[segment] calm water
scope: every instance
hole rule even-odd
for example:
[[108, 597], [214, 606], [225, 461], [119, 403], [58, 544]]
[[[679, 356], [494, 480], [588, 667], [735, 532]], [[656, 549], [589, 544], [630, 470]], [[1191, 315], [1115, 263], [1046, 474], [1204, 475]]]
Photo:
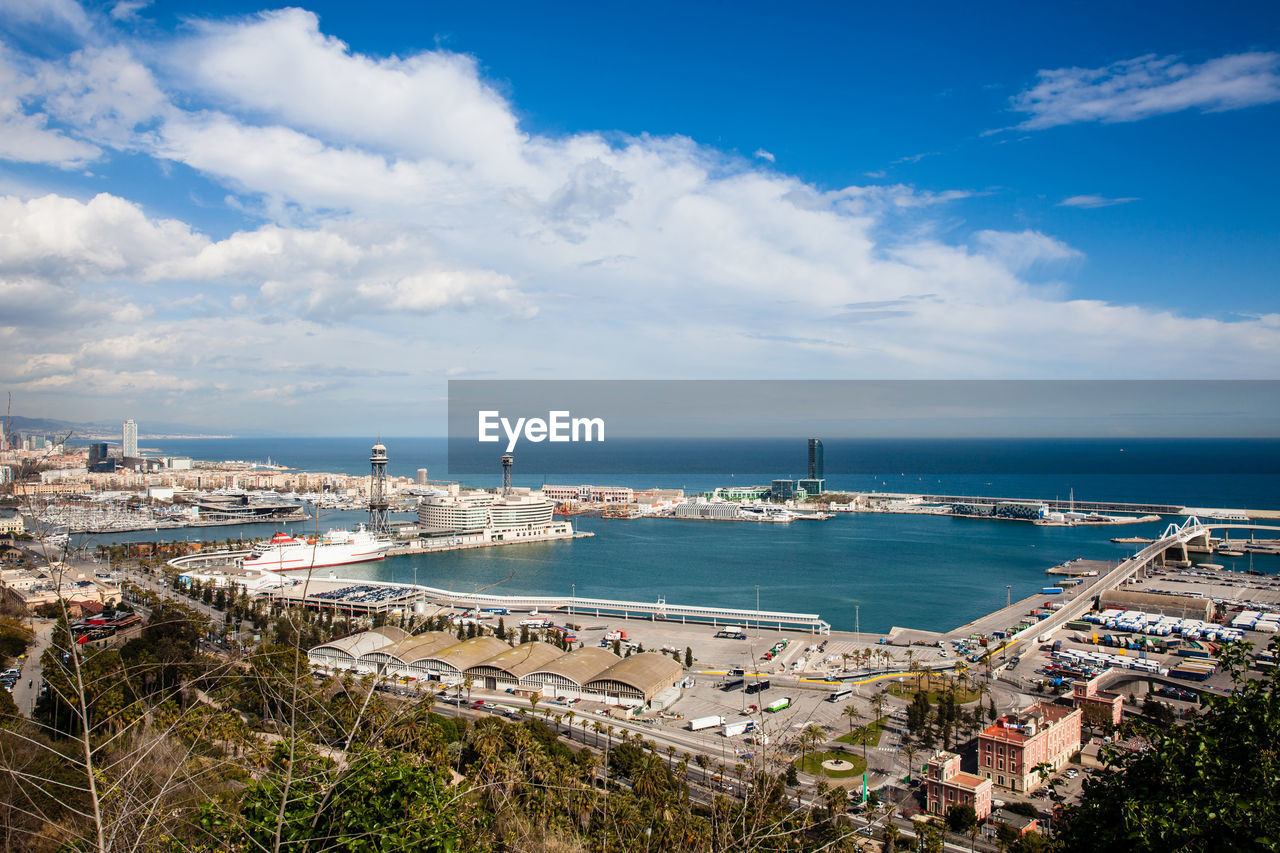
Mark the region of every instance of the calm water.
[[[1255, 458], [1262, 474], [1098, 473], [1096, 452], [1096, 441], [1029, 440], [1016, 443], [1015, 459], [1037, 454], [1061, 461], [1062, 469], [1093, 473], [978, 474], [910, 475], [888, 465], [905, 465], [903, 448], [875, 441], [834, 439], [826, 441], [827, 487], [838, 490], [976, 494], [1030, 498], [1066, 498], [1073, 489], [1077, 499], [1164, 503], [1191, 506], [1280, 508], [1280, 442], [1269, 440], [1251, 443], [1227, 440], [1127, 440], [1124, 458], [1147, 458], [1156, 453], [1222, 465], [1221, 470], [1237, 470]], [[700, 448], [724, 443], [652, 441], [629, 448], [633, 456], [644, 456], [644, 474], [588, 473], [561, 474], [522, 468], [520, 454], [516, 455], [515, 484], [536, 487], [546, 482], [616, 484], [637, 488], [664, 487], [701, 491], [728, 485], [766, 484], [773, 478], [803, 476], [807, 450], [804, 441], [769, 441], [733, 443], [737, 456], [702, 454]], [[143, 441], [143, 445], [167, 455], [186, 455], [198, 459], [274, 462], [302, 470], [354, 474], [368, 474], [370, 438], [234, 438]], [[384, 438], [390, 458], [388, 469], [394, 475], [413, 476], [418, 468], [427, 466], [432, 480], [447, 479], [447, 442], [440, 438]], [[916, 442], [921, 465], [955, 446], [954, 442]], [[466, 483], [478, 486], [496, 486], [500, 477], [496, 455], [493, 476], [466, 476]], [[886, 468], [883, 474], [837, 474], [832, 471], [858, 469], [877, 471]], [[724, 474], [706, 470], [709, 458], [724, 466]], [[1242, 458], [1242, 448], [1255, 455]]]
[[[572, 519], [577, 529], [597, 533], [591, 538], [395, 557], [339, 569], [339, 576], [405, 582], [469, 591], [497, 584], [494, 593], [557, 594], [649, 601], [755, 608], [755, 585], [760, 585], [760, 607], [820, 614], [839, 629], [853, 630], [856, 614], [862, 630], [884, 632], [894, 625], [939, 630], [955, 627], [1003, 605], [1007, 583], [1016, 600], [1052, 583], [1044, 569], [1077, 556], [1120, 560], [1135, 548], [1109, 542], [1110, 536], [1159, 535], [1165, 523], [1111, 527], [1042, 527], [1026, 523], [883, 514], [852, 514], [821, 522], [797, 522], [787, 525], [685, 521], [662, 519], [613, 520], [582, 517]], [[176, 538], [209, 539], [269, 535], [275, 526], [262, 524], [189, 530]], [[319, 528], [354, 525], [365, 518], [362, 513], [344, 512], [323, 516]], [[154, 531], [97, 537], [94, 541], [146, 541], [156, 538]], [[1280, 558], [1254, 557], [1255, 569], [1273, 574], [1280, 566]], [[1250, 560], [1215, 556], [1212, 561], [1244, 571]], [[283, 526], [301, 532], [314, 529], [315, 521]]]
[[[569, 594], [573, 588], [582, 596], [754, 608], [757, 584], [762, 608], [819, 613], [837, 628], [853, 630], [858, 607], [862, 630], [882, 632], [895, 625], [932, 629], [952, 629], [1004, 604], [1006, 584], [1018, 599], [1051, 583], [1044, 569], [1077, 556], [1117, 560], [1135, 549], [1108, 541], [1114, 536], [1157, 536], [1168, 522], [1114, 527], [1043, 528], [1031, 524], [922, 516], [853, 514], [824, 521], [784, 525], [682, 521], [659, 519], [615, 520], [575, 517], [575, 527], [598, 534], [588, 539], [399, 557], [340, 569], [342, 576], [410, 582], [420, 583], [468, 591], [496, 584], [495, 592]], [[1277, 507], [1280, 497], [1276, 475], [1094, 474], [1058, 475], [828, 475], [829, 489], [954, 493], [1037, 498], [1066, 497], [1072, 488], [1078, 499], [1167, 503], [1192, 506]], [[166, 453], [204, 459], [267, 460], [304, 470], [367, 473], [370, 440], [349, 438], [245, 439], [143, 442]], [[675, 450], [669, 458], [673, 472], [630, 477], [517, 473], [516, 484], [537, 486], [544, 482], [614, 484], [706, 490], [718, 485], [753, 484], [800, 473], [806, 445], [797, 441], [792, 471], [765, 468], [776, 456], [776, 442], [739, 460], [734, 474], [693, 473]], [[405, 475], [428, 466], [433, 480], [447, 478], [444, 439], [387, 438], [391, 473]], [[148, 541], [158, 537], [214, 540], [268, 536], [276, 525], [247, 525], [96, 537], [93, 541]], [[363, 512], [326, 514], [319, 527], [349, 527], [365, 519]], [[1280, 569], [1280, 558], [1254, 557], [1254, 568], [1270, 574]], [[834, 456], [856, 447], [831, 440], [825, 451], [829, 470]], [[1244, 571], [1250, 559], [1215, 556], [1211, 561]], [[1230, 457], [1232, 446], [1201, 443], [1193, 447]], [[313, 529], [315, 521], [281, 526], [299, 533]], [[1044, 453], [1062, 453], [1062, 442], [1043, 442]], [[494, 478], [467, 478], [474, 485], [495, 485]]]

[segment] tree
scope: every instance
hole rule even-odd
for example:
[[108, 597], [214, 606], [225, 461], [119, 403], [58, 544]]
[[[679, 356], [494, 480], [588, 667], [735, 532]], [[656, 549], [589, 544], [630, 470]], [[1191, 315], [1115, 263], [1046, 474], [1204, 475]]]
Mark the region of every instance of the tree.
[[1247, 652], [1237, 644], [1224, 650], [1220, 659], [1235, 681], [1235, 691], [1225, 696], [1207, 696], [1205, 712], [1182, 725], [1168, 728], [1130, 723], [1128, 730], [1142, 735], [1150, 745], [1137, 752], [1104, 747], [1104, 758], [1109, 767], [1086, 779], [1082, 804], [1066, 807], [1061, 821], [1055, 821], [1063, 850], [1144, 851], [1187, 849], [1212, 849], [1274, 849], [1280, 842], [1280, 755], [1274, 747], [1280, 740], [1280, 692], [1275, 672], [1260, 680], [1246, 680]]
[[1173, 724], [1176, 720], [1176, 713], [1170, 705], [1156, 699], [1149, 693], [1142, 703], [1142, 714], [1157, 725], [1167, 727]]
[[883, 849], [885, 853], [894, 853], [897, 849], [897, 843], [900, 837], [900, 831], [895, 824], [890, 822], [885, 825], [883, 840], [884, 838], [884, 844]]
[[946, 810], [946, 822], [949, 829], [954, 832], [964, 834], [973, 827], [977, 825], [976, 811], [972, 805], [964, 803], [955, 803]]
[[686, 647], [684, 659], [684, 666], [691, 669], [694, 663], [694, 659], [691, 647]]
[[855, 722], [860, 721], [862, 717], [861, 713], [856, 706], [856, 704], [851, 702], [841, 711], [841, 715], [848, 720], [850, 735], [852, 735]]
[[914, 740], [910, 736], [902, 738], [900, 747], [907, 759], [907, 770], [908, 779], [911, 775], [915, 757], [918, 753], [918, 748]]
[[[282, 782], [288, 752], [281, 747], [266, 778], [248, 785], [239, 800], [238, 811], [230, 814], [215, 804], [206, 804], [198, 820], [208, 837], [230, 845], [230, 849], [271, 850], [281, 839], [298, 849], [416, 851], [449, 851], [464, 849], [468, 833], [464, 827], [471, 809], [465, 800], [452, 794], [437, 770], [425, 762], [397, 751], [359, 753], [329, 789], [318, 781], [326, 774], [326, 761], [308, 756], [297, 756], [303, 770], [294, 781], [291, 795], [281, 804]], [[283, 804], [285, 838], [278, 838], [278, 819]]]

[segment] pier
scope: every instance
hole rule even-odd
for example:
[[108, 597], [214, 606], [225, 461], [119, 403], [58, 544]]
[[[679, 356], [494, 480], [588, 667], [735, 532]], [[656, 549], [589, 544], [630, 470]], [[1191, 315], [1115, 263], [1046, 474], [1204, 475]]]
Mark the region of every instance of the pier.
[[718, 627], [724, 625], [773, 628], [826, 635], [831, 634], [831, 626], [818, 615], [767, 610], [753, 610], [667, 603], [663, 598], [655, 602], [643, 602], [571, 596], [534, 596], [467, 593], [418, 585], [352, 579], [324, 578], [265, 592], [273, 603], [290, 604], [355, 613], [387, 612], [408, 607], [421, 602], [454, 609], [501, 609], [514, 612], [554, 613], [565, 618], [584, 617], [609, 617], [702, 624]]
[[1038, 504], [1047, 505], [1050, 510], [1066, 512], [1070, 511], [1108, 513], [1113, 512], [1141, 514], [1172, 515], [1182, 515], [1186, 507], [1172, 505], [1127, 503], [1104, 501], [1087, 501], [1076, 499], [1055, 499], [942, 495], [906, 495], [902, 497], [918, 497], [930, 503], [953, 504], [993, 505], [1007, 503]]

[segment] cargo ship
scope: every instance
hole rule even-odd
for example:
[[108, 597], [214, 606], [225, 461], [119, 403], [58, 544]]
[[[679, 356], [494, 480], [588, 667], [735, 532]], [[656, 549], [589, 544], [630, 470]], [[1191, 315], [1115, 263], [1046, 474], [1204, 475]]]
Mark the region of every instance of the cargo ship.
[[328, 567], [384, 559], [393, 542], [379, 538], [360, 525], [354, 532], [345, 530], [331, 530], [319, 539], [300, 539], [281, 532], [276, 534], [270, 539], [256, 544], [243, 562], [243, 567], [272, 571], [289, 571]]

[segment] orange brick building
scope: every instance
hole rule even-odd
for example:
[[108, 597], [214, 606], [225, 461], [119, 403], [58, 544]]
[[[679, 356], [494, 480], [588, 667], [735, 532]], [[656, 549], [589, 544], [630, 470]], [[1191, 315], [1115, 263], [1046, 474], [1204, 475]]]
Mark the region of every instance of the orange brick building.
[[992, 781], [960, 770], [960, 756], [946, 751], [937, 750], [925, 767], [925, 782], [928, 813], [943, 816], [952, 805], [967, 804], [973, 807], [979, 822], [990, 814], [992, 806]]
[[1108, 723], [1115, 726], [1120, 726], [1123, 708], [1123, 696], [1117, 693], [1100, 690], [1098, 685], [1101, 675], [1087, 681], [1074, 681], [1073, 686], [1073, 702], [1075, 707], [1083, 710], [1083, 722], [1094, 725], [1102, 725]]
[[1043, 763], [1050, 764], [1053, 773], [1061, 769], [1080, 748], [1082, 709], [1071, 709], [1048, 703], [1037, 703], [1022, 711], [999, 719], [979, 735], [979, 772], [983, 778], [993, 781], [996, 787], [1022, 794], [1032, 793], [1043, 785], [1040, 775], [1034, 768]]

